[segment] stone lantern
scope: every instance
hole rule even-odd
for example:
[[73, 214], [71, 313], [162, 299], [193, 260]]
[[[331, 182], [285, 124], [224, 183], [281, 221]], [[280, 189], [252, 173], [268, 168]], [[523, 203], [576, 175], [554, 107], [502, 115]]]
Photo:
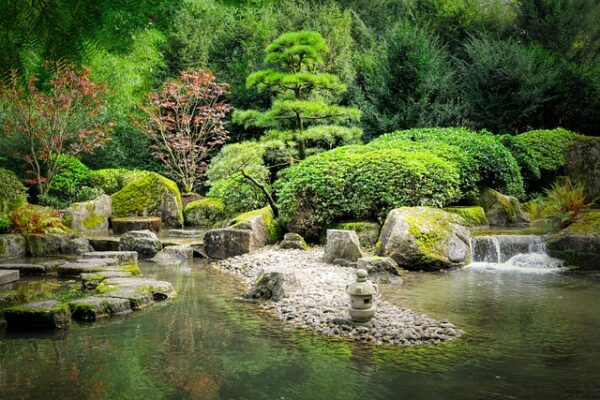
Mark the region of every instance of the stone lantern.
[[362, 269], [358, 269], [356, 272], [356, 281], [346, 286], [346, 291], [350, 296], [350, 302], [349, 313], [353, 321], [358, 322], [369, 322], [377, 310], [374, 303], [374, 296], [378, 293], [378, 289], [377, 285], [367, 279], [368, 274], [366, 270]]

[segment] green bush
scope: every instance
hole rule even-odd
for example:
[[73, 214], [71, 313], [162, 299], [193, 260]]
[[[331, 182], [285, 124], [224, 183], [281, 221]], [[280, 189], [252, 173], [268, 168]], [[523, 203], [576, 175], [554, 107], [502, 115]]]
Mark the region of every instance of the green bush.
[[[223, 203], [224, 211], [227, 215], [234, 215], [264, 207], [267, 203], [263, 193], [254, 185], [240, 175], [231, 178], [219, 180], [213, 183], [207, 195], [209, 197], [221, 199]], [[266, 183], [264, 183], [268, 190], [271, 187]]]
[[51, 208], [27, 204], [13, 210], [10, 214], [12, 231], [27, 237], [28, 236], [49, 233], [55, 233], [62, 234], [70, 231], [64, 224], [59, 211]]
[[92, 187], [102, 190], [105, 194], [111, 195], [117, 192], [131, 182], [150, 173], [149, 171], [137, 170], [131, 170], [119, 168], [110, 168], [91, 171], [90, 180]]
[[522, 176], [527, 187], [530, 187], [531, 183], [540, 179], [541, 173], [537, 162], [533, 154], [521, 136], [506, 135], [502, 135], [498, 137], [500, 141], [511, 153], [517, 162], [519, 166]]
[[321, 227], [335, 220], [350, 219], [384, 219], [391, 208], [402, 206], [442, 206], [458, 200], [460, 193], [460, 182], [456, 164], [442, 159], [433, 154], [422, 151], [409, 152], [397, 149], [381, 149], [364, 146], [346, 146], [310, 157], [299, 164], [282, 171], [280, 179], [276, 184], [282, 214], [288, 224], [288, 229], [313, 239], [317, 238]]
[[549, 175], [555, 176], [560, 173], [565, 163], [565, 152], [572, 142], [576, 135], [575, 133], [561, 128], [550, 130], [535, 130], [524, 133], [518, 136], [525, 144], [532, 155], [533, 158], [539, 167], [542, 177], [545, 178]]
[[[408, 141], [425, 143], [428, 150], [445, 159], [457, 163], [461, 177], [464, 198], [472, 200], [478, 186], [486, 186], [491, 187], [503, 193], [522, 198], [524, 197], [524, 183], [517, 162], [508, 149], [504, 147], [498, 138], [487, 132], [474, 132], [464, 128], [421, 128], [389, 133], [374, 140], [368, 145], [377, 147], [392, 146], [398, 141], [400, 149]], [[439, 143], [445, 143], [459, 148], [464, 151], [465, 156], [461, 157], [455, 152], [444, 154], [446, 152], [435, 150]]]
[[90, 200], [100, 195], [101, 191], [93, 188], [91, 181], [91, 170], [78, 159], [72, 156], [60, 155], [58, 161], [57, 172], [54, 176], [48, 194], [39, 195], [37, 200], [39, 204], [55, 208], [63, 208], [68, 207], [71, 203]]
[[10, 219], [6, 217], [0, 216], [0, 233], [6, 233], [10, 231], [11, 225]]
[[25, 204], [27, 200], [27, 190], [14, 173], [6, 169], [0, 168], [0, 215], [5, 214]]

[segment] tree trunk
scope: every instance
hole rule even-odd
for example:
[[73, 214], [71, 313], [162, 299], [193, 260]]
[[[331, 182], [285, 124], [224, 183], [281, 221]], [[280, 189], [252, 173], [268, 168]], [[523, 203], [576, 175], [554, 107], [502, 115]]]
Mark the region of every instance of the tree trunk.
[[273, 212], [275, 218], [279, 217], [279, 211], [277, 207], [273, 198], [265, 186], [253, 177], [249, 175], [243, 170], [241, 172], [244, 178], [250, 181], [254, 185], [262, 192], [269, 204]]

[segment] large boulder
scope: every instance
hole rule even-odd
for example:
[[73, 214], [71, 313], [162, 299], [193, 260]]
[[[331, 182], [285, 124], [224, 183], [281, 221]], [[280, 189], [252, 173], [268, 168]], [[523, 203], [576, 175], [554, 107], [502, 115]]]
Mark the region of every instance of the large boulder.
[[246, 229], [222, 228], [224, 229], [215, 229], [207, 231], [204, 236], [204, 249], [208, 257], [216, 259], [223, 259], [247, 253], [255, 249], [253, 234], [252, 230]]
[[280, 240], [279, 230], [275, 221], [273, 212], [271, 208], [268, 206], [260, 209], [244, 213], [239, 215], [229, 222], [228, 226], [234, 229], [249, 230], [252, 232], [252, 248], [259, 248], [269, 244], [274, 244]]
[[573, 182], [584, 185], [586, 195], [589, 200], [595, 199], [600, 203], [600, 138], [596, 137], [580, 136], [576, 136], [566, 153], [565, 174], [571, 178]]
[[466, 265], [471, 261], [470, 242], [470, 232], [462, 225], [463, 221], [461, 217], [439, 209], [424, 207], [403, 207], [391, 211], [388, 215], [382, 229], [377, 251], [378, 255], [392, 258], [401, 267], [412, 270], [435, 270]]
[[88, 239], [67, 234], [46, 233], [39, 235], [33, 235], [27, 238], [27, 253], [33, 257], [40, 257], [62, 255], [78, 255], [93, 251], [93, 249], [89, 243]]
[[302, 236], [296, 233], [286, 233], [283, 240], [281, 241], [280, 246], [281, 249], [288, 249], [307, 250], [310, 248]]
[[225, 220], [226, 218], [222, 201], [216, 198], [204, 198], [202, 199], [193, 201], [187, 204], [185, 207], [184, 213], [185, 225], [189, 226], [204, 227], [206, 228], [211, 227], [216, 223]]
[[105, 230], [109, 227], [109, 221], [112, 211], [112, 201], [110, 196], [104, 194], [99, 197], [90, 201], [75, 203], [63, 211], [63, 217], [65, 224], [75, 231], [84, 232], [91, 232]]
[[367, 256], [359, 259], [357, 263], [357, 269], [362, 269], [366, 270], [370, 278], [376, 283], [393, 283], [397, 284], [402, 282], [401, 276], [403, 271], [393, 259], [389, 257]]
[[362, 257], [363, 255], [358, 237], [355, 231], [329, 229], [327, 232], [327, 241], [323, 259], [325, 262], [342, 265], [355, 265], [358, 259]]
[[327, 230], [331, 229], [338, 230], [347, 230], [354, 231], [358, 237], [360, 244], [363, 248], [370, 249], [374, 248], [378, 239], [381, 226], [378, 223], [369, 221], [348, 221], [344, 222], [336, 222], [327, 225], [325, 230], [320, 237], [320, 242], [325, 245], [327, 237]]
[[155, 233], [148, 230], [141, 230], [139, 231], [130, 231], [122, 235], [119, 245], [119, 251], [133, 251], [137, 252], [140, 258], [153, 258], [162, 248], [162, 244]]
[[26, 242], [24, 237], [20, 235], [14, 234], [2, 234], [0, 237], [0, 259], [7, 258], [24, 257], [26, 253]]
[[497, 225], [499, 226], [528, 223], [529, 219], [524, 214], [521, 210], [519, 200], [514, 197], [506, 195], [489, 188], [485, 188], [482, 192], [479, 199], [480, 206], [484, 209], [486, 217], [490, 225]]
[[552, 256], [565, 261], [567, 265], [588, 269], [600, 269], [600, 211], [590, 211], [582, 215], [576, 222], [555, 235], [550, 236], [547, 241], [547, 252]]
[[289, 293], [296, 284], [297, 280], [295, 276], [291, 273], [273, 272], [269, 272], [261, 271], [257, 277], [253, 285], [248, 292], [244, 294], [244, 297], [249, 299], [264, 300], [279, 301], [288, 295]]
[[135, 180], [116, 193], [112, 195], [113, 210], [112, 214], [114, 217], [155, 216], [161, 218], [164, 225], [168, 227], [183, 227], [183, 213], [181, 196], [176, 184], [172, 181], [156, 173], [149, 173]]

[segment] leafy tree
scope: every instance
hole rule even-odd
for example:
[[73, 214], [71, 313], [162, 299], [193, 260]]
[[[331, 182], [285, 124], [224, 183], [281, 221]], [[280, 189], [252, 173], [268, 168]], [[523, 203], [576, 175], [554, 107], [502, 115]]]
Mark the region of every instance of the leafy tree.
[[60, 160], [62, 155], [80, 156], [106, 144], [109, 139], [107, 130], [110, 126], [104, 124], [98, 116], [106, 108], [103, 96], [105, 92], [104, 86], [93, 82], [89, 79], [90, 70], [84, 69], [80, 72], [70, 65], [58, 65], [46, 91], [37, 87], [38, 77], [32, 74], [25, 85], [21, 85], [17, 73], [13, 72], [6, 83], [0, 87], [0, 98], [6, 117], [1, 129], [15, 140], [23, 142], [26, 149], [21, 156], [31, 168], [32, 178], [26, 182], [36, 186], [39, 195], [47, 195], [52, 185], [53, 179], [60, 169]]
[[331, 104], [331, 96], [346, 91], [346, 86], [340, 83], [337, 76], [320, 72], [324, 62], [323, 56], [330, 50], [319, 33], [307, 31], [283, 33], [267, 47], [265, 62], [274, 66], [272, 69], [261, 70], [248, 76], [247, 87], [256, 88], [258, 92], [271, 92], [276, 96], [270, 109], [265, 111], [250, 110], [234, 112], [234, 120], [247, 126], [251, 126], [274, 129], [278, 138], [284, 137], [296, 143], [299, 158], [303, 160], [306, 156], [305, 139], [306, 132], [318, 127], [322, 130], [328, 127], [337, 131], [351, 129], [331, 124], [343, 124], [357, 121], [360, 117], [360, 113], [357, 109]]
[[206, 168], [208, 156], [228, 138], [224, 117], [233, 109], [226, 101], [228, 85], [216, 82], [216, 78], [212, 72], [201, 70], [190, 72], [183, 72], [178, 79], [164, 83], [158, 93], [151, 93], [148, 97], [148, 101], [141, 107], [147, 117], [142, 123], [146, 134], [151, 138], [154, 155], [162, 161], [170, 174], [174, 176], [182, 185], [185, 192], [189, 193], [203, 177]]

